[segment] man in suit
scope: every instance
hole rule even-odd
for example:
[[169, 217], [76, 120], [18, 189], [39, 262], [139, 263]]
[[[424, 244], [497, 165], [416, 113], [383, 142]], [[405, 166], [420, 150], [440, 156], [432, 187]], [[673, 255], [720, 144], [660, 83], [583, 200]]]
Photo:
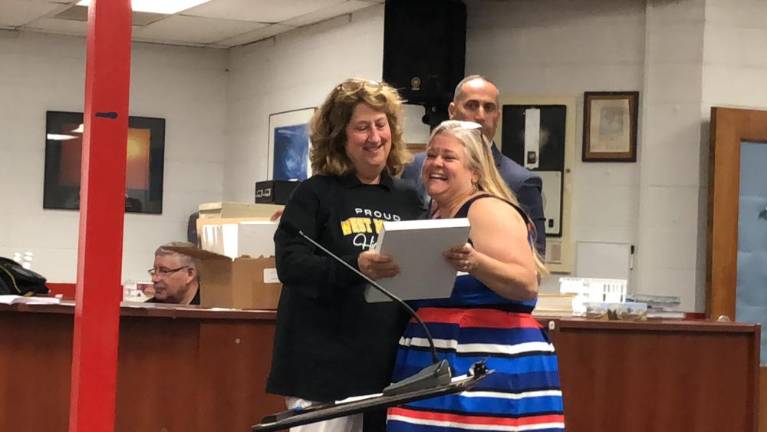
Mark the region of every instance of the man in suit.
[[[494, 83], [480, 75], [472, 75], [466, 77], [457, 85], [452, 102], [448, 106], [449, 119], [477, 122], [482, 126], [483, 133], [489, 140], [493, 140], [500, 118], [499, 92]], [[504, 155], [493, 141], [491, 148], [496, 166], [504, 180], [517, 197], [522, 207], [530, 217], [536, 227], [536, 249], [543, 257], [545, 253], [545, 220], [542, 198], [542, 182], [541, 178]], [[405, 168], [401, 178], [411, 182], [417, 187], [422, 196], [426, 196], [421, 177], [421, 170], [425, 157], [425, 153], [420, 153], [415, 156], [415, 160]]]

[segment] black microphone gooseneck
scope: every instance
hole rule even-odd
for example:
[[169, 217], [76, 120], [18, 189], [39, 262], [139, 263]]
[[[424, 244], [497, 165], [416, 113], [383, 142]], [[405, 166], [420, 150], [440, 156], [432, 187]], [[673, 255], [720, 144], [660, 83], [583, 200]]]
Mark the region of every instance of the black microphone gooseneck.
[[297, 230], [298, 234], [313, 245], [321, 250], [334, 260], [342, 264], [369, 283], [373, 287], [406, 309], [410, 316], [414, 318], [423, 329], [429, 343], [433, 364], [414, 375], [396, 383], [392, 384], [382, 392], [386, 395], [396, 394], [417, 389], [426, 388], [449, 383], [451, 379], [450, 368], [446, 360], [440, 361], [437, 356], [434, 342], [431, 334], [428, 328], [413, 309], [405, 302], [360, 271], [305, 234], [302, 230]]
[[430, 348], [433, 363], [438, 363], [439, 361], [432, 336], [428, 328], [413, 309], [405, 302], [363, 273], [345, 261], [339, 258], [326, 248], [308, 236], [299, 229], [298, 234], [308, 241], [364, 279], [370, 284], [391, 299], [399, 304], [406, 309], [410, 316], [416, 319], [424, 331], [428, 340]]

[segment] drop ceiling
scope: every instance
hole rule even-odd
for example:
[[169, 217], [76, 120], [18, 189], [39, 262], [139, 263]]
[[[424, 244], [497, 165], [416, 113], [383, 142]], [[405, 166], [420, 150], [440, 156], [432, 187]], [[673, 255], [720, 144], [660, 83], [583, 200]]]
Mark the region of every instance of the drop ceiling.
[[[211, 0], [206, 3], [169, 15], [137, 12], [133, 14], [132, 36], [134, 41], [179, 45], [227, 48], [265, 39], [281, 33], [381, 3], [385, 0]], [[87, 8], [76, 4], [78, 0], [0, 0], [0, 29], [84, 36], [87, 32]]]

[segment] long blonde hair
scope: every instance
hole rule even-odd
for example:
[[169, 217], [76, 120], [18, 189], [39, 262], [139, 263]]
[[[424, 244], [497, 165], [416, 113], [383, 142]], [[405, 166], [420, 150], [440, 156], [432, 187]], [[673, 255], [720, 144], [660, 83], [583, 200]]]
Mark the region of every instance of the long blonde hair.
[[[477, 190], [482, 191], [520, 207], [516, 196], [503, 179], [497, 169], [490, 148], [490, 143], [482, 133], [482, 127], [478, 123], [465, 121], [447, 120], [439, 124], [431, 133], [430, 142], [440, 133], [445, 133], [453, 136], [462, 143], [467, 157], [467, 167], [478, 175]], [[537, 270], [542, 276], [549, 273], [534, 246], [534, 242], [529, 243], [534, 256]], [[525, 222], [529, 229], [535, 229], [528, 216]], [[534, 235], [545, 235], [545, 233], [536, 233]]]

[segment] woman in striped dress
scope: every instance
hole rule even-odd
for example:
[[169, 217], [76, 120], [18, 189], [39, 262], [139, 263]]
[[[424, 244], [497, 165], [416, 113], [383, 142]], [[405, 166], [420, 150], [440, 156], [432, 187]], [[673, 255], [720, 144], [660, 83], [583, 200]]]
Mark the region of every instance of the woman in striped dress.
[[[462, 393], [413, 402], [389, 409], [387, 427], [390, 432], [407, 431], [427, 432], [446, 431], [526, 431], [547, 432], [564, 430], [564, 417], [556, 354], [545, 332], [531, 314], [536, 302], [539, 277], [546, 270], [533, 249], [534, 228], [499, 175], [479, 125], [471, 122], [447, 121], [436, 127], [430, 139], [422, 174], [427, 191], [437, 206], [439, 218], [468, 217], [471, 225], [469, 242], [444, 253], [459, 273], [450, 299], [418, 303], [418, 314], [429, 327], [441, 356], [449, 360], [454, 376], [466, 374], [473, 363], [484, 361], [494, 372], [470, 390]], [[411, 322], [400, 341], [393, 381], [398, 381], [415, 373], [431, 363], [428, 342], [419, 326]]]

